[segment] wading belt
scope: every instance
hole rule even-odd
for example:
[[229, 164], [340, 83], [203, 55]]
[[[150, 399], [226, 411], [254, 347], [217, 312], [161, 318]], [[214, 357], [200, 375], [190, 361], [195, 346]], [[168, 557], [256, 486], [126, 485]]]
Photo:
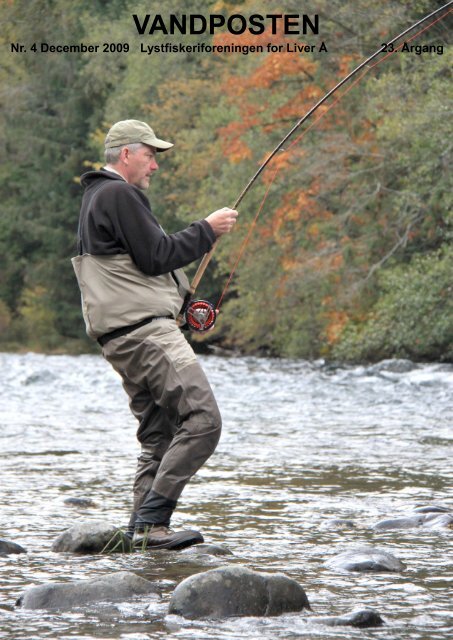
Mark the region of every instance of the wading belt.
[[173, 316], [169, 315], [164, 316], [151, 316], [140, 321], [134, 324], [125, 326], [111, 331], [97, 338], [97, 342], [102, 346], [103, 346], [111, 340], [118, 337], [126, 335], [145, 325], [150, 323], [154, 320], [161, 319], [173, 319]]

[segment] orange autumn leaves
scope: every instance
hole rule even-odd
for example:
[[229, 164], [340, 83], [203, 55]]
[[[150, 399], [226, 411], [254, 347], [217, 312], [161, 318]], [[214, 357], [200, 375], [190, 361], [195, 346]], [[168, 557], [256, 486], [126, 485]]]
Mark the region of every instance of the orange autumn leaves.
[[[323, 197], [323, 179], [318, 175], [302, 174], [311, 161], [309, 154], [301, 139], [309, 127], [329, 133], [332, 129], [332, 139], [327, 145], [335, 145], [335, 127], [348, 121], [347, 111], [340, 106], [332, 112], [332, 117], [320, 119], [331, 109], [323, 105], [304, 129], [287, 142], [286, 149], [276, 155], [261, 177], [263, 183], [271, 187], [279, 193], [268, 203], [264, 212], [265, 220], [256, 226], [254, 245], [263, 256], [271, 246], [279, 246], [279, 266], [275, 273], [274, 290], [277, 297], [294, 296], [295, 286], [301, 288], [298, 280], [310, 271], [326, 281], [329, 295], [324, 296], [318, 312], [323, 319], [325, 340], [330, 344], [335, 343], [348, 319], [348, 314], [338, 306], [336, 290], [342, 287], [343, 250], [350, 240], [339, 223], [339, 218], [330, 210]], [[335, 75], [330, 68], [327, 78], [318, 58], [312, 58], [309, 54], [297, 55], [282, 52], [265, 54], [248, 61], [245, 72], [229, 68], [222, 86], [224, 94], [236, 115], [229, 123], [218, 130], [218, 137], [224, 157], [234, 165], [253, 160], [258, 164], [267, 158], [274, 144], [263, 153], [263, 144], [257, 142], [258, 137], [268, 141], [282, 138], [291, 128], [339, 79], [347, 74], [354, 62], [351, 56], [340, 57], [336, 62]], [[215, 37], [216, 44], [231, 44], [231, 36], [221, 35]], [[267, 44], [270, 40], [269, 34], [262, 34], [260, 43], [254, 37], [253, 44]], [[237, 44], [251, 44], [245, 36], [234, 39]], [[285, 38], [272, 36], [272, 42], [276, 44], [286, 42]], [[370, 130], [364, 130], [356, 136], [371, 137]], [[339, 174], [347, 170], [346, 165], [339, 169]], [[331, 186], [335, 179], [330, 175]]]
[[[284, 120], [298, 117], [309, 101], [320, 95], [321, 91], [312, 81], [306, 85], [287, 101], [282, 94], [275, 104], [275, 96], [278, 95], [282, 80], [292, 77], [297, 81], [300, 77], [312, 79], [318, 63], [302, 56], [291, 55], [283, 53], [260, 54], [258, 65], [251, 64], [250, 73], [244, 74], [229, 71], [222, 84], [223, 90], [229, 102], [237, 111], [239, 117], [218, 131], [224, 155], [233, 163], [238, 163], [253, 156], [252, 150], [246, 139], [249, 132], [270, 132]], [[277, 45], [287, 41], [281, 36], [273, 36], [266, 33], [259, 36], [243, 36], [235, 37], [235, 44], [246, 45], [263, 45], [266, 51], [266, 45], [272, 38], [272, 43]], [[215, 45], [231, 45], [231, 36], [227, 34], [219, 34], [214, 39]]]

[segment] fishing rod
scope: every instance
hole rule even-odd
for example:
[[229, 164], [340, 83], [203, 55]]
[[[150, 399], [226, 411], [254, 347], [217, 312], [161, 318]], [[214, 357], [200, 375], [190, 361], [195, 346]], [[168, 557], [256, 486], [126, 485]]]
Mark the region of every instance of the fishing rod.
[[[368, 65], [383, 52], [388, 53], [380, 62], [396, 51], [393, 45], [409, 33], [427, 21], [451, 7], [453, 0], [451, 0], [422, 18], [385, 43], [371, 55], [364, 60], [331, 89], [302, 117], [296, 123], [272, 151], [250, 179], [234, 203], [231, 209], [236, 209], [257, 179], [275, 156], [292, 135], [335, 93], [361, 70]], [[209, 252], [204, 255], [193, 279], [180, 318], [185, 321], [191, 330], [197, 332], [205, 332], [214, 327], [220, 302], [223, 298], [224, 292], [216, 307], [212, 302], [203, 299], [191, 300], [213, 256], [217, 245], [217, 240]], [[412, 39], [445, 17], [453, 10], [451, 9], [415, 35]], [[229, 278], [228, 284], [237, 265], [238, 259]], [[369, 67], [359, 80], [373, 67]], [[256, 217], [255, 221], [261, 210], [261, 206]], [[262, 204], [267, 196], [267, 192]]]

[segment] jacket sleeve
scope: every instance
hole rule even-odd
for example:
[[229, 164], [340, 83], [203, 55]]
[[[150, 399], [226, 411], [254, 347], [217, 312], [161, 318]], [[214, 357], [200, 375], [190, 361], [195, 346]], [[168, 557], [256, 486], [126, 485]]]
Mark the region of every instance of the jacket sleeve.
[[124, 248], [141, 271], [148, 275], [160, 275], [185, 266], [201, 257], [210, 250], [216, 238], [212, 228], [206, 220], [198, 220], [183, 230], [169, 235], [165, 233], [152, 213], [148, 199], [135, 187], [122, 183], [114, 183], [107, 191], [104, 205], [109, 215], [115, 240]]

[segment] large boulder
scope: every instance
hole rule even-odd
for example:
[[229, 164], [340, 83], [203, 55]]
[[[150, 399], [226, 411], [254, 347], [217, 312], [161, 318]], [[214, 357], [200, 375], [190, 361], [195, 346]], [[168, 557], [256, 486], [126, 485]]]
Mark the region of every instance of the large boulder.
[[326, 567], [337, 570], [355, 572], [365, 572], [369, 571], [376, 572], [398, 572], [403, 570], [405, 566], [400, 560], [387, 551], [377, 548], [369, 546], [363, 546], [347, 550], [329, 559], [324, 563]]
[[235, 616], [273, 616], [292, 611], [299, 611], [305, 608], [311, 609], [304, 589], [295, 581], [282, 574], [262, 574], [240, 566], [226, 566], [190, 576], [178, 585], [172, 595], [169, 607], [169, 613], [181, 615], [191, 619], [228, 617]]
[[84, 554], [92, 554], [104, 552], [125, 552], [131, 550], [131, 544], [129, 539], [125, 536], [121, 530], [103, 521], [94, 521], [80, 522], [65, 531], [56, 538], [52, 545], [52, 551], [59, 552], [70, 552]]
[[149, 581], [133, 573], [124, 571], [110, 574], [90, 580], [79, 581], [70, 583], [50, 583], [28, 588], [19, 598], [15, 605], [27, 609], [67, 609], [95, 602], [105, 601], [110, 602], [123, 601], [136, 595], [157, 593], [156, 587]]
[[307, 619], [307, 622], [312, 622], [329, 626], [350, 626], [358, 628], [364, 628], [380, 626], [384, 624], [384, 621], [378, 612], [372, 609], [365, 609], [355, 610], [349, 613], [339, 616], [311, 617]]
[[18, 554], [27, 553], [25, 549], [19, 545], [19, 544], [2, 539], [0, 539], [0, 556], [5, 556], [11, 554]]

